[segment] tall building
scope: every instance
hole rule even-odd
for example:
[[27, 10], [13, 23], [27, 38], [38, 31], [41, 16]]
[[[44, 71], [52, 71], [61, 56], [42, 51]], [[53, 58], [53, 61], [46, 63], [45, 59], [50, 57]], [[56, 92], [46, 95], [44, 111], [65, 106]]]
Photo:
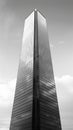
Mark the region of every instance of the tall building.
[[46, 20], [36, 9], [25, 21], [23, 37], [22, 46], [21, 55], [19, 63], [18, 73], [17, 78], [16, 89], [15, 94], [13, 107], [11, 119], [10, 130], [61, 130], [61, 126], [60, 119], [58, 104], [56, 90], [52, 65], [50, 50], [48, 38], [47, 25]]

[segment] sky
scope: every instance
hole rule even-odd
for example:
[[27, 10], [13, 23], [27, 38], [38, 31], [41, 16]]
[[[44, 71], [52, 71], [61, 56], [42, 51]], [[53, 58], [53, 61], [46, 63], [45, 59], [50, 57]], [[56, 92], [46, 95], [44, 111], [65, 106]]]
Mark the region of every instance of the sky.
[[73, 79], [73, 0], [0, 0], [0, 130], [9, 130], [9, 126], [11, 117], [11, 114], [13, 102], [14, 97], [16, 80], [18, 68], [20, 54], [21, 52], [22, 39], [25, 19], [29, 16], [34, 9], [37, 8], [46, 18], [48, 26], [48, 33], [49, 41], [51, 52], [53, 67], [56, 85], [58, 100], [60, 112], [62, 128], [64, 130], [73, 130]]

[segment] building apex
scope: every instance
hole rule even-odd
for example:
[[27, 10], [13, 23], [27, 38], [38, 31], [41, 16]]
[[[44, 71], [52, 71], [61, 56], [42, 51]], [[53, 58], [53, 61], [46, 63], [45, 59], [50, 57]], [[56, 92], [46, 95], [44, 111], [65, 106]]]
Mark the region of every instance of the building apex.
[[37, 9], [34, 10], [37, 11]]

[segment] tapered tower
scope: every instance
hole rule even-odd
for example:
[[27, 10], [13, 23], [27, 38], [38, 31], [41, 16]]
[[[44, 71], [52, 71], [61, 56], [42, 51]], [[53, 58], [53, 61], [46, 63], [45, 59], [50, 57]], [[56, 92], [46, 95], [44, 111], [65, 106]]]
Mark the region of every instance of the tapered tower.
[[13, 107], [11, 119], [10, 130], [61, 130], [61, 126], [60, 119], [58, 104], [56, 90], [54, 79], [53, 69], [52, 64], [50, 50], [48, 38], [47, 25], [46, 20], [36, 9], [25, 21], [23, 37], [22, 46], [21, 55], [19, 63], [18, 73], [17, 78], [16, 89], [15, 94]]

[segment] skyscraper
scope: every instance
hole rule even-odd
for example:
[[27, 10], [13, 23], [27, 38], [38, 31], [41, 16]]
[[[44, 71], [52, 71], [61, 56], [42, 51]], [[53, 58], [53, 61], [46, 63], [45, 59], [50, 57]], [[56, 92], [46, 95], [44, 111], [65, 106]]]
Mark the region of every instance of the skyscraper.
[[56, 90], [52, 65], [50, 50], [48, 38], [47, 25], [46, 20], [36, 9], [25, 21], [23, 37], [22, 44], [21, 56], [20, 58], [18, 72], [17, 78], [16, 89], [15, 94], [13, 107], [11, 119], [10, 130], [61, 130], [61, 126], [60, 119], [58, 104]]

